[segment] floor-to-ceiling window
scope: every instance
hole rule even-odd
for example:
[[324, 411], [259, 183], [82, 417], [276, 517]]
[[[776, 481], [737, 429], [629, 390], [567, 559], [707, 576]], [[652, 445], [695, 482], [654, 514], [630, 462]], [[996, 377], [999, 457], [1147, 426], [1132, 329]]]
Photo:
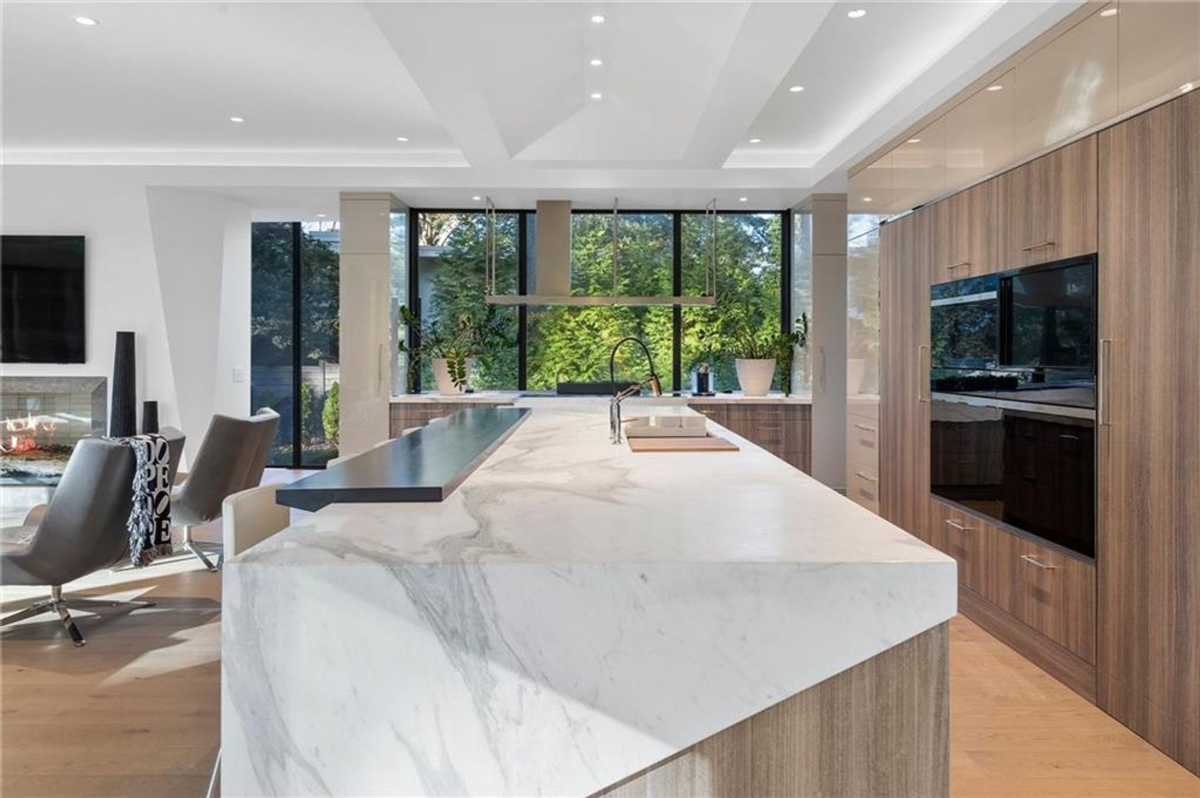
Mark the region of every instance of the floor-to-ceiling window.
[[[488, 352], [474, 363], [469, 383], [473, 389], [518, 389], [519, 371], [518, 331], [520, 314], [517, 308], [485, 304], [486, 256], [488, 217], [482, 212], [419, 212], [414, 214], [418, 244], [415, 271], [410, 265], [409, 294], [418, 298], [412, 307], [425, 330], [446, 334], [465, 319], [487, 334]], [[496, 292], [517, 293], [518, 287], [519, 213], [495, 214]], [[409, 370], [409, 386], [433, 387], [434, 383], [430, 356], [419, 358], [419, 372]]]
[[[781, 227], [783, 218], [779, 213], [729, 213], [718, 215], [714, 232], [709, 218], [701, 214], [684, 214], [682, 234], [682, 275], [684, 293], [695, 293], [702, 289], [714, 237], [717, 256], [717, 303], [715, 307], [683, 307], [682, 312], [681, 366], [686, 387], [690, 387], [693, 373], [703, 363], [709, 366], [715, 391], [737, 389], [737, 380], [734, 363], [735, 358], [758, 355], [780, 331], [783, 314], [781, 293], [784, 264]], [[779, 388], [778, 375], [773, 386]]]
[[[562, 383], [608, 383], [611, 348], [625, 336], [638, 337], [649, 349], [665, 389], [691, 390], [694, 370], [703, 362], [712, 368], [716, 390], [737, 390], [734, 358], [765, 344], [781, 330], [792, 293], [790, 289], [790, 213], [719, 213], [716, 218], [717, 307], [642, 304], [589, 306], [531, 305], [523, 308], [485, 304], [487, 217], [482, 211], [413, 210], [409, 224], [418, 246], [410, 245], [408, 291], [423, 326], [449, 324], [464, 315], [486, 319], [505, 334], [470, 379], [471, 388], [553, 391]], [[573, 295], [659, 297], [702, 294], [708, 287], [714, 232], [713, 218], [701, 212], [611, 212], [576, 211], [572, 216], [571, 291]], [[534, 211], [496, 213], [497, 293], [536, 293], [536, 215]], [[616, 366], [618, 379], [643, 379], [648, 375], [643, 352], [631, 345], [619, 351]], [[429, 390], [434, 385], [427, 359], [409, 384]]]
[[251, 407], [271, 407], [282, 417], [268, 464], [281, 467], [319, 467], [338, 453], [338, 389], [339, 231], [336, 222], [294, 223], [271, 222], [252, 225], [251, 350]]

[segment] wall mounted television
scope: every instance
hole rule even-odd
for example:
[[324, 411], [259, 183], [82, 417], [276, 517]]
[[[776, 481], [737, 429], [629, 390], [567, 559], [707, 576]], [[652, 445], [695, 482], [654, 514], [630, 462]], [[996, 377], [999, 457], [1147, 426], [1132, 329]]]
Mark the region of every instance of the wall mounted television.
[[85, 332], [85, 245], [83, 236], [43, 235], [2, 235], [0, 239], [0, 363], [82, 363], [86, 361]]

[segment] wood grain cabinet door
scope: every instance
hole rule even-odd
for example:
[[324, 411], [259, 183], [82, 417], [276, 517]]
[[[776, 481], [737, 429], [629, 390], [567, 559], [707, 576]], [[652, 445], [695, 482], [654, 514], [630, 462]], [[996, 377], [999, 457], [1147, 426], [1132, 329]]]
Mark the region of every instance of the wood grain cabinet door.
[[881, 233], [881, 386], [879, 441], [880, 512], [885, 518], [918, 537], [926, 538], [930, 507], [929, 392], [930, 317], [929, 312], [931, 277], [936, 269], [934, 262], [934, 208], [926, 208], [882, 226]]
[[1098, 248], [1097, 173], [1097, 136], [1090, 136], [1013, 170], [1000, 177], [1008, 215], [1006, 246], [1002, 256], [1007, 268], [1036, 264], [1096, 252]]
[[1100, 706], [1195, 773], [1200, 773], [1200, 91], [1194, 91], [1100, 133], [1100, 237], [1099, 270], [1101, 380], [1099, 386], [1100, 504], [1098, 537], [1099, 613], [1098, 699]]
[[1030, 539], [997, 529], [995, 538], [994, 573], [996, 602], [1022, 621], [1089, 663], [1096, 662], [1096, 592], [1095, 567], [1092, 563], [1039, 544]]
[[997, 272], [1006, 268], [1004, 239], [1008, 225], [1008, 208], [1005, 192], [1005, 177], [997, 177], [954, 195], [935, 206], [936, 229], [935, 258], [933, 282], [937, 283]]

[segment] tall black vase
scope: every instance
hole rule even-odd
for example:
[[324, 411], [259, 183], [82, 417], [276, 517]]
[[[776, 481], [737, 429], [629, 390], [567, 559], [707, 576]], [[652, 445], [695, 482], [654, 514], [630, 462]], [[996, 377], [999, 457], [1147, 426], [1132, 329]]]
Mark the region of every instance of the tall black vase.
[[144, 401], [142, 404], [142, 435], [157, 434], [160, 431], [158, 413], [158, 401]]
[[111, 399], [109, 434], [112, 437], [128, 437], [136, 434], [136, 376], [135, 333], [127, 331], [116, 332], [116, 338]]

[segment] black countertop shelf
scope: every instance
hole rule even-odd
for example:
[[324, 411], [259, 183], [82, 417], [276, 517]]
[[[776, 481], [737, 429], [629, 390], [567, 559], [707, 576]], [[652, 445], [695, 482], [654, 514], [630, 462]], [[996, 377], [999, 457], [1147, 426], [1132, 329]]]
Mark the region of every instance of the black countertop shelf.
[[509, 437], [532, 411], [528, 408], [488, 407], [463, 409], [429, 426], [423, 427], [344, 462], [280, 488], [276, 495], [276, 503], [303, 510], [314, 511], [333, 503], [396, 502], [442, 502]]

